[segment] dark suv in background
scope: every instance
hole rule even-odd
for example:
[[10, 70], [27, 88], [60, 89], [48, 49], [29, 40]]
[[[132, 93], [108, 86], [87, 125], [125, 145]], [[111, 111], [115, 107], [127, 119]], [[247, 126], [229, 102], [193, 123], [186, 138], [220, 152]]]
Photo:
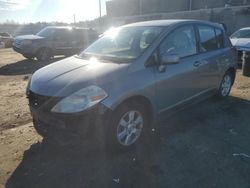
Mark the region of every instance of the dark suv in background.
[[39, 32], [35, 35], [25, 35], [16, 37], [13, 44], [13, 48], [16, 52], [20, 53], [25, 57], [29, 59], [36, 57], [38, 60], [43, 61], [47, 60], [55, 55], [62, 55], [69, 56], [78, 53], [87, 46], [91, 43], [98, 37], [97, 32], [93, 29], [86, 28], [66, 27], [49, 26], [45, 28]]

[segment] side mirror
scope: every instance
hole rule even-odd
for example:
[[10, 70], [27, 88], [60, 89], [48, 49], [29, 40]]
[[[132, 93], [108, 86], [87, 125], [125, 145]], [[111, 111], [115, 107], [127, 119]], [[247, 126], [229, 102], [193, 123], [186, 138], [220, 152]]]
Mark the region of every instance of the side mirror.
[[162, 65], [167, 64], [175, 64], [179, 63], [180, 59], [179, 56], [170, 54], [163, 54], [161, 57], [161, 64], [164, 64]]

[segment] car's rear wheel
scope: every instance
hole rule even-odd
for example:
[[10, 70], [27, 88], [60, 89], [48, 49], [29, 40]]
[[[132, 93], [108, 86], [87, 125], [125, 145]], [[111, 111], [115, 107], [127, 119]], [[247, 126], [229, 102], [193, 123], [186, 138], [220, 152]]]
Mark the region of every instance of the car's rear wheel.
[[49, 49], [47, 48], [43, 48], [39, 50], [37, 55], [37, 59], [40, 61], [45, 61], [50, 59], [51, 57], [51, 53]]
[[233, 83], [233, 76], [231, 72], [229, 71], [227, 71], [223, 77], [222, 82], [221, 80], [221, 84], [219, 90], [219, 94], [218, 92], [219, 97], [224, 98], [228, 96], [231, 90]]
[[108, 128], [106, 135], [108, 143], [108, 147], [112, 149], [125, 150], [130, 149], [137, 144], [142, 141], [149, 127], [149, 114], [147, 114], [147, 111], [143, 105], [137, 103], [131, 102], [129, 103], [121, 106], [113, 113], [113, 117], [111, 121], [110, 128]]

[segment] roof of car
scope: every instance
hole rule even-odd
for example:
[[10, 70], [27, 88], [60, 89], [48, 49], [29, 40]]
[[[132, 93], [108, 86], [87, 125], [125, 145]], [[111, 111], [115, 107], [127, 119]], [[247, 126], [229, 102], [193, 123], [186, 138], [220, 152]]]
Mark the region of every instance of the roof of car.
[[47, 26], [47, 28], [73, 28], [70, 26]]
[[126, 25], [124, 26], [167, 26], [180, 23], [202, 23], [215, 25], [219, 26], [219, 24], [214, 23], [206, 21], [197, 20], [187, 19], [170, 19], [166, 20], [158, 20], [148, 21], [138, 22]]
[[250, 30], [250, 27], [244, 27], [246, 28], [242, 28], [239, 30]]
[[92, 28], [85, 28], [81, 27], [67, 26], [47, 26], [47, 28], [63, 29], [76, 29], [89, 30], [95, 30]]

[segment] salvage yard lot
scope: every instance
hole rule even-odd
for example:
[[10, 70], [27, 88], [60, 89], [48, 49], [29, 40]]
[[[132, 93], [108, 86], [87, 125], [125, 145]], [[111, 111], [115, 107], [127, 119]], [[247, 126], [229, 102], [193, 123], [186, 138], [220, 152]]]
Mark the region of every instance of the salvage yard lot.
[[33, 129], [28, 109], [28, 104], [25, 94], [25, 88], [31, 74], [39, 68], [62, 58], [56, 58], [47, 63], [27, 60], [10, 49], [1, 49], [0, 54], [0, 174], [0, 187], [42, 187], [125, 187], [220, 187], [244, 188], [250, 186], [250, 78], [241, 76], [241, 70], [238, 70], [234, 87], [229, 98], [225, 100], [219, 100], [215, 97], [182, 111], [168, 119], [152, 133], [152, 138], [145, 146], [141, 146], [129, 152], [120, 153], [115, 155], [108, 155], [103, 151], [91, 151], [91, 145], [81, 150], [77, 148], [56, 148], [45, 144]]

